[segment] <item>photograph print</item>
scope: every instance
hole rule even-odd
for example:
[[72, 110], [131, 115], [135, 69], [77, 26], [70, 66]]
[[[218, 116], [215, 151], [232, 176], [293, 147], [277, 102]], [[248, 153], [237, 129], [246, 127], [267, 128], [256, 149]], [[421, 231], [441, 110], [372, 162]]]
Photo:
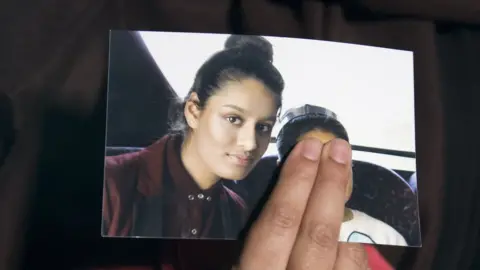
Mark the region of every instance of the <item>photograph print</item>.
[[414, 107], [413, 52], [334, 42], [262, 36], [136, 31], [110, 31], [110, 43], [102, 225], [102, 237], [184, 239], [238, 239], [255, 217], [275, 183], [279, 167], [297, 142], [305, 138], [316, 138], [326, 143], [335, 138], [345, 139], [352, 145], [352, 176], [348, 183], [346, 207], [338, 241], [403, 246], [421, 246], [416, 169]]

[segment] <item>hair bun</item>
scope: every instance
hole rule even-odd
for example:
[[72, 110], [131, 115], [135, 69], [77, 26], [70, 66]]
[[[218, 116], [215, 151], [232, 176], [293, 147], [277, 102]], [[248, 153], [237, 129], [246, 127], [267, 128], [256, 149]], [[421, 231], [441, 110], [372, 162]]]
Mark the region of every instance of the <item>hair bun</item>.
[[271, 43], [265, 38], [260, 36], [240, 35], [230, 35], [227, 39], [224, 45], [225, 50], [234, 49], [240, 49], [242, 52], [255, 54], [258, 57], [260, 57], [265, 60], [271, 62], [273, 61], [273, 47]]

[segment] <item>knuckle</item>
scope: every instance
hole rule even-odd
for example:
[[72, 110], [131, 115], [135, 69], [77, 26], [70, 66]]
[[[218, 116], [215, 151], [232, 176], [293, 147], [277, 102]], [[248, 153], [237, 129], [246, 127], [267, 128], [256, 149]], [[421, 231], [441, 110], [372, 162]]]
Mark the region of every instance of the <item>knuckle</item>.
[[308, 230], [307, 235], [311, 242], [315, 244], [319, 249], [326, 250], [330, 250], [335, 248], [338, 242], [338, 238], [333, 227], [327, 223], [321, 222], [315, 222]]
[[362, 245], [360, 244], [354, 244], [348, 243], [347, 246], [347, 251], [348, 257], [354, 264], [358, 269], [368, 269], [368, 262], [366, 253]]
[[289, 230], [294, 228], [300, 224], [301, 214], [296, 210], [289, 206], [283, 205], [272, 205], [273, 210], [271, 216], [272, 231], [275, 233], [279, 233], [281, 234]]

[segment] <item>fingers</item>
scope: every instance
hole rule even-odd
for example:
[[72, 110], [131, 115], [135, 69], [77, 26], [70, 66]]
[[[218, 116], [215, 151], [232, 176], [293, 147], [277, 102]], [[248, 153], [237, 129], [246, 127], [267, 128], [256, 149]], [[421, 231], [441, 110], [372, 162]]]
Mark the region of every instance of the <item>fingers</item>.
[[340, 139], [336, 139], [325, 145], [323, 150], [316, 183], [313, 187], [304, 215], [294, 247], [288, 265], [288, 269], [333, 269], [336, 260], [339, 232], [344, 213], [345, 193], [346, 187], [348, 180], [351, 163], [351, 150], [348, 143]]
[[252, 270], [259, 269], [263, 270], [274, 269], [285, 269], [307, 204], [308, 198], [314, 184], [318, 169], [322, 146], [320, 141], [313, 139], [309, 139], [299, 143], [290, 154], [283, 168], [278, 182], [260, 216], [252, 228], [247, 239], [240, 262], [240, 269], [245, 269]]
[[339, 243], [337, 259], [334, 270], [343, 270], [347, 269], [356, 270], [365, 270], [369, 269], [368, 258], [365, 250], [362, 244], [354, 243]]

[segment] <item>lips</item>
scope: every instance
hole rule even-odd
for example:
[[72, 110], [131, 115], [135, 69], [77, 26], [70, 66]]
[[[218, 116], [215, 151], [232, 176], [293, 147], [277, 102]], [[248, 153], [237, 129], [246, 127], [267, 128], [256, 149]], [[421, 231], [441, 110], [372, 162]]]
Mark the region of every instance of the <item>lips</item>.
[[228, 155], [231, 159], [236, 165], [245, 167], [246, 166], [250, 165], [253, 161], [254, 160], [250, 157], [249, 157], [242, 155]]

